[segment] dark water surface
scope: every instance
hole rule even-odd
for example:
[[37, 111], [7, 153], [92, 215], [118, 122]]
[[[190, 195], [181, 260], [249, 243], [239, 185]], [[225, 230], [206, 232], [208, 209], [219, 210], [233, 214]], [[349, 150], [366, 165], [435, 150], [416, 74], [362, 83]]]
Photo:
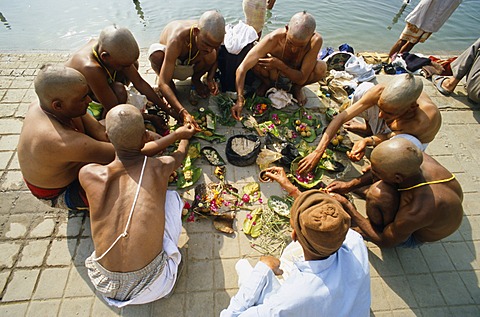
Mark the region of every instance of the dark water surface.
[[[145, 48], [157, 41], [161, 30], [170, 21], [180, 19], [198, 18], [205, 10], [218, 9], [230, 24], [243, 19], [242, 0], [119, 0], [111, 1], [83, 0], [0, 0], [0, 51], [29, 50], [74, 50], [82, 45], [91, 37], [96, 37], [104, 26], [115, 24], [127, 27], [133, 32], [141, 48]], [[348, 43], [357, 51], [370, 51], [387, 52], [397, 39], [405, 24], [404, 19], [420, 0], [414, 0], [401, 12], [403, 0], [316, 0], [277, 0], [274, 8], [269, 12], [264, 34], [287, 23], [291, 16], [298, 11], [306, 10], [315, 16], [317, 23], [317, 31], [324, 36], [324, 47], [329, 46], [336, 48], [343, 43]], [[480, 0], [464, 0], [443, 27], [423, 44], [417, 45], [414, 50], [418, 52], [442, 54], [458, 52], [462, 51], [480, 36]]]

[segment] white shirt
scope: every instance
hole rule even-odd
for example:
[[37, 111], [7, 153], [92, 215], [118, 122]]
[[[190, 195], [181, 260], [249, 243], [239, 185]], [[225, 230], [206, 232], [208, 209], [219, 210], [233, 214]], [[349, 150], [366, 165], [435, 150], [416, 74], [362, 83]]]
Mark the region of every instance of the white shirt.
[[342, 317], [369, 316], [371, 303], [369, 267], [367, 250], [361, 236], [350, 229], [342, 246], [337, 252], [325, 260], [307, 261], [298, 261], [294, 263], [294, 267], [289, 276], [279, 288], [272, 287], [275, 283], [276, 279], [271, 269], [265, 264], [259, 261], [253, 270], [249, 280], [242, 284], [238, 292], [231, 300], [229, 307], [221, 312], [220, 317], [235, 316], [293, 316], [297, 317], [306, 316], [331, 316]]

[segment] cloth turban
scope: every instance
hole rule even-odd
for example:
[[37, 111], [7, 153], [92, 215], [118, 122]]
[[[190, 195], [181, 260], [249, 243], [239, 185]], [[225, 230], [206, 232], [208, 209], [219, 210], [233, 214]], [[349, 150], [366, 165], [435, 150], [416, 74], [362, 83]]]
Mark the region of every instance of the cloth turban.
[[343, 208], [339, 202], [323, 192], [318, 190], [308, 190], [297, 197], [291, 209], [291, 214], [293, 227], [296, 232], [297, 238], [303, 248], [305, 253], [308, 253], [315, 258], [325, 258], [336, 252], [341, 247], [351, 223], [351, 218]]

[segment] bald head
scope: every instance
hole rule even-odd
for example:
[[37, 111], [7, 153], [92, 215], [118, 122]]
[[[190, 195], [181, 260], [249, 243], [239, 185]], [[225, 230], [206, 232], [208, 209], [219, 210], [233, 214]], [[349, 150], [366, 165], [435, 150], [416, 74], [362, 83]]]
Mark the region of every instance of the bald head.
[[98, 42], [99, 46], [99, 50], [105, 51], [109, 53], [112, 57], [120, 61], [125, 62], [129, 62], [134, 63], [138, 58], [140, 53], [138, 45], [133, 35], [127, 28], [119, 27], [113, 25], [105, 28], [101, 31]]
[[385, 88], [382, 93], [381, 96], [382, 101], [390, 105], [394, 105], [397, 107], [410, 107], [419, 97], [423, 89], [423, 85], [422, 80], [416, 78], [411, 74], [407, 73], [405, 74], [393, 76], [392, 80], [386, 84]]
[[206, 32], [214, 40], [217, 42], [223, 42], [225, 34], [225, 21], [222, 15], [217, 11], [211, 10], [213, 11], [207, 11], [201, 15], [198, 23], [198, 27], [202, 32]]
[[301, 41], [305, 41], [309, 39], [314, 34], [316, 27], [316, 23], [314, 17], [310, 14], [305, 11], [294, 14], [288, 25], [288, 33], [292, 35], [296, 39]]
[[45, 64], [47, 65], [42, 66], [34, 81], [34, 85], [35, 91], [39, 99], [41, 107], [46, 110], [51, 105], [54, 100], [62, 100], [78, 91], [77, 87], [87, 87], [87, 83], [85, 77], [75, 69], [61, 65]]
[[413, 143], [404, 138], [398, 137], [381, 143], [376, 147], [374, 149], [371, 154], [371, 159], [372, 167], [376, 170], [381, 170], [389, 174], [400, 174], [406, 177], [410, 177], [418, 172], [423, 161], [423, 154]]
[[106, 129], [109, 139], [116, 149], [140, 150], [143, 146], [143, 137], [145, 133], [145, 127], [142, 115], [138, 109], [132, 105], [126, 104], [121, 104], [113, 108], [107, 113], [106, 120]]

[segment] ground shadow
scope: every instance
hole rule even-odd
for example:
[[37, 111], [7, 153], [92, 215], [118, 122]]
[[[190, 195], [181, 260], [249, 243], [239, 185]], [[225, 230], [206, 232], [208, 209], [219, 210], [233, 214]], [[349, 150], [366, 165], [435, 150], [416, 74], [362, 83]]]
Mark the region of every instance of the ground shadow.
[[479, 289], [477, 276], [474, 271], [478, 269], [478, 264], [475, 256], [477, 252], [471, 238], [471, 226], [468, 218], [464, 217], [461, 228], [455, 233], [442, 241], [426, 244], [417, 249], [394, 248], [390, 249], [380, 249], [376, 247], [369, 247], [369, 260], [373, 269], [372, 278], [377, 273], [384, 283], [383, 288], [384, 297], [381, 299], [372, 297], [373, 307], [381, 315], [383, 309], [393, 311], [405, 309], [411, 309], [417, 316], [478, 316]]

